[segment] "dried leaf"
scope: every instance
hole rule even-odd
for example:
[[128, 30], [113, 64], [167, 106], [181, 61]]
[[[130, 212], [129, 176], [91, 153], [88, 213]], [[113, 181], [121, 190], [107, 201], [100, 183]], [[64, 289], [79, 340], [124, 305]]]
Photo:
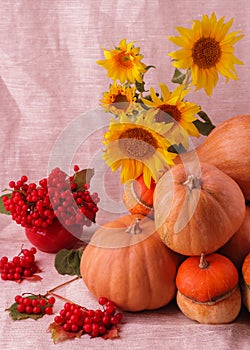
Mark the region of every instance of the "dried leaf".
[[50, 324], [49, 327], [47, 331], [52, 333], [51, 339], [52, 337], [53, 341], [55, 344], [63, 341], [76, 338], [80, 338], [83, 332], [83, 330], [80, 331], [75, 333], [73, 332], [66, 332], [61, 325], [57, 324], [54, 322]]
[[106, 333], [101, 337], [106, 340], [107, 339], [111, 339], [118, 338], [119, 336], [119, 328], [117, 326], [113, 326], [112, 328], [107, 331], [107, 333]]
[[84, 169], [75, 173], [74, 177], [74, 181], [77, 185], [76, 191], [81, 190], [83, 189], [83, 185], [85, 184], [89, 184], [94, 174], [94, 169]]
[[55, 257], [54, 265], [58, 273], [63, 275], [68, 274], [66, 275], [74, 276], [75, 275], [80, 277], [80, 263], [83, 250], [86, 247], [82, 247], [78, 249], [67, 250], [69, 249], [63, 249], [58, 252]]

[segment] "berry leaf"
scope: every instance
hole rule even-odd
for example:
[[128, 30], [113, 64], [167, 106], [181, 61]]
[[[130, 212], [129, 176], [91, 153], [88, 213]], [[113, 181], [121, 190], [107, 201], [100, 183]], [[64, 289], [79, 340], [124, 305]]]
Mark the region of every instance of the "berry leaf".
[[76, 191], [81, 190], [83, 189], [83, 185], [85, 184], [89, 184], [92, 177], [93, 177], [94, 173], [94, 169], [84, 169], [75, 173], [74, 177], [74, 181], [77, 185]]
[[[18, 304], [15, 302], [7, 309], [4, 311], [8, 311], [12, 320], [16, 321], [17, 320], [21, 320], [30, 318], [36, 320], [44, 316], [44, 314], [46, 313], [42, 312], [38, 314], [34, 314], [20, 313], [17, 309]], [[36, 298], [36, 296], [30, 295], [32, 296], [27, 296], [27, 298], [31, 299], [31, 300]]]
[[4, 205], [3, 200], [2, 198], [6, 196], [9, 197], [11, 197], [11, 194], [9, 193], [7, 194], [3, 194], [5, 195], [0, 196], [0, 213], [10, 215], [10, 212], [5, 209]]
[[80, 277], [81, 277], [80, 272], [80, 264], [82, 253], [85, 247], [80, 247], [82, 248], [69, 250], [65, 249], [60, 250], [55, 256], [54, 265], [58, 273], [64, 275], [69, 275], [73, 276], [76, 275]]
[[106, 340], [107, 339], [111, 339], [118, 338], [119, 336], [119, 328], [117, 326], [113, 326], [112, 328], [107, 331], [107, 333], [106, 333], [101, 337]]
[[67, 340], [76, 338], [80, 338], [83, 332], [83, 330], [82, 330], [78, 332], [68, 332], [63, 329], [64, 328], [54, 322], [50, 324], [49, 327], [47, 331], [52, 333], [51, 339], [52, 337], [54, 344]]

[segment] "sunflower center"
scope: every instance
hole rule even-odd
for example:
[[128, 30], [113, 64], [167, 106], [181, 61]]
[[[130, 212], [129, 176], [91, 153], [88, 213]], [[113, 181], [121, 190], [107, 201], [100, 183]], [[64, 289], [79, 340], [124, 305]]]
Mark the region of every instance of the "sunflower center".
[[133, 57], [129, 54], [120, 53], [119, 55], [118, 53], [117, 61], [121, 67], [122, 66], [124, 68], [133, 68]]
[[204, 69], [214, 67], [219, 61], [221, 57], [221, 49], [219, 43], [213, 38], [207, 38], [201, 37], [194, 45], [192, 51], [192, 57], [195, 65], [196, 65], [200, 68]]
[[121, 149], [128, 157], [135, 159], [139, 159], [141, 160], [154, 154], [156, 149], [158, 146], [157, 141], [150, 132], [142, 128], [137, 128], [129, 129], [123, 132], [120, 136], [118, 141]]
[[157, 107], [159, 108], [159, 112], [156, 114], [155, 119], [158, 122], [162, 122], [169, 123], [175, 121], [178, 123], [181, 119], [182, 116], [180, 111], [179, 110], [175, 105], [164, 104]]
[[121, 94], [117, 94], [119, 95], [114, 95], [113, 98], [113, 104], [122, 103], [128, 102], [128, 100], [126, 96]]

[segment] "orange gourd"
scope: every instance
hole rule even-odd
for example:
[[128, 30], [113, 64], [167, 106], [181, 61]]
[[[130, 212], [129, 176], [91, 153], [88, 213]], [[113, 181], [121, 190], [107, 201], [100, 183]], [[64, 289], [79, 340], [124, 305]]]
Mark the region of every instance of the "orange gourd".
[[184, 165], [178, 164], [164, 174], [156, 184], [154, 196], [154, 207], [156, 228], [164, 243], [171, 249], [178, 253], [189, 256], [212, 253], [224, 245], [240, 227], [244, 219], [245, 211], [245, 201], [241, 190], [235, 181], [211, 164], [201, 163], [198, 169], [194, 163], [188, 163]]
[[220, 249], [219, 248], [219, 253], [220, 253], [228, 257], [235, 265], [239, 270], [241, 269], [243, 261], [246, 256], [250, 251], [250, 206], [246, 206], [246, 212], [244, 220], [242, 224], [239, 229], [225, 245]]
[[250, 251], [245, 258], [243, 262], [242, 269], [242, 291], [243, 303], [249, 312], [250, 312]]
[[240, 187], [246, 199], [250, 201], [250, 174], [249, 170], [250, 160], [250, 114], [236, 116], [228, 119], [227, 119], [213, 129], [213, 131], [209, 134], [201, 145], [196, 149], [197, 154], [201, 161], [210, 163], [216, 166], [235, 180]]
[[241, 294], [238, 282], [239, 278], [237, 269], [229, 259], [219, 254], [214, 253], [205, 257], [203, 254], [199, 257], [189, 257], [181, 264], [177, 272], [176, 280], [177, 292], [177, 304], [186, 317], [197, 321], [201, 323], [215, 324], [220, 323], [228, 323], [233, 321], [239, 314], [241, 307]]
[[169, 303], [175, 296], [176, 290], [175, 281], [176, 273], [179, 262], [177, 256], [164, 245], [155, 231], [154, 223], [150, 218], [137, 215], [125, 215], [114, 221], [108, 223], [98, 229], [93, 236], [90, 242], [83, 252], [80, 264], [80, 270], [83, 281], [92, 294], [96, 297], [104, 296], [113, 301], [119, 308], [129, 311], [138, 311], [146, 309], [155, 309], [163, 306]]
[[140, 214], [148, 216], [153, 218], [154, 214], [153, 209], [153, 196], [155, 187], [155, 183], [152, 179], [150, 189], [146, 186], [143, 179], [143, 174], [136, 179], [127, 181], [124, 188], [123, 201], [126, 207], [130, 213], [135, 214]]

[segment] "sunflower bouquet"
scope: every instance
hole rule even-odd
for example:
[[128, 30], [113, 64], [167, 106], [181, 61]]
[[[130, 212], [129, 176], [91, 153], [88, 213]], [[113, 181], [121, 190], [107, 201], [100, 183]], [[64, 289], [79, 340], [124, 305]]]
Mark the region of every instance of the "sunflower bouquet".
[[104, 135], [103, 143], [106, 147], [103, 154], [103, 158], [112, 171], [120, 170], [121, 184], [142, 176], [146, 187], [150, 188], [152, 181], [156, 183], [165, 171], [174, 164], [178, 153], [186, 152], [190, 146], [190, 137], [197, 137], [209, 134], [215, 126], [200, 106], [188, 100], [188, 95], [192, 89], [196, 90], [203, 89], [208, 96], [212, 94], [220, 76], [225, 77], [227, 83], [230, 79], [236, 80], [238, 76], [234, 66], [243, 64], [234, 54], [234, 44], [244, 36], [239, 31], [229, 32], [234, 19], [226, 22], [224, 16], [218, 20], [214, 12], [209, 18], [205, 13], [200, 20], [193, 20], [192, 28], [176, 27], [179, 35], [167, 38], [181, 49], [167, 54], [171, 57], [174, 70], [171, 82], [176, 84], [176, 88], [171, 91], [167, 84], [160, 82], [158, 92], [152, 86], [149, 90], [145, 90], [145, 76], [148, 70], [156, 67], [142, 63], [144, 56], [140, 54], [140, 47], [136, 47], [133, 42], [127, 43], [126, 39], [122, 39], [117, 47], [109, 50], [104, 48], [105, 59], [96, 62], [107, 70], [107, 77], [112, 80], [108, 91], [103, 93], [101, 104], [105, 111], [112, 114], [108, 131]]

